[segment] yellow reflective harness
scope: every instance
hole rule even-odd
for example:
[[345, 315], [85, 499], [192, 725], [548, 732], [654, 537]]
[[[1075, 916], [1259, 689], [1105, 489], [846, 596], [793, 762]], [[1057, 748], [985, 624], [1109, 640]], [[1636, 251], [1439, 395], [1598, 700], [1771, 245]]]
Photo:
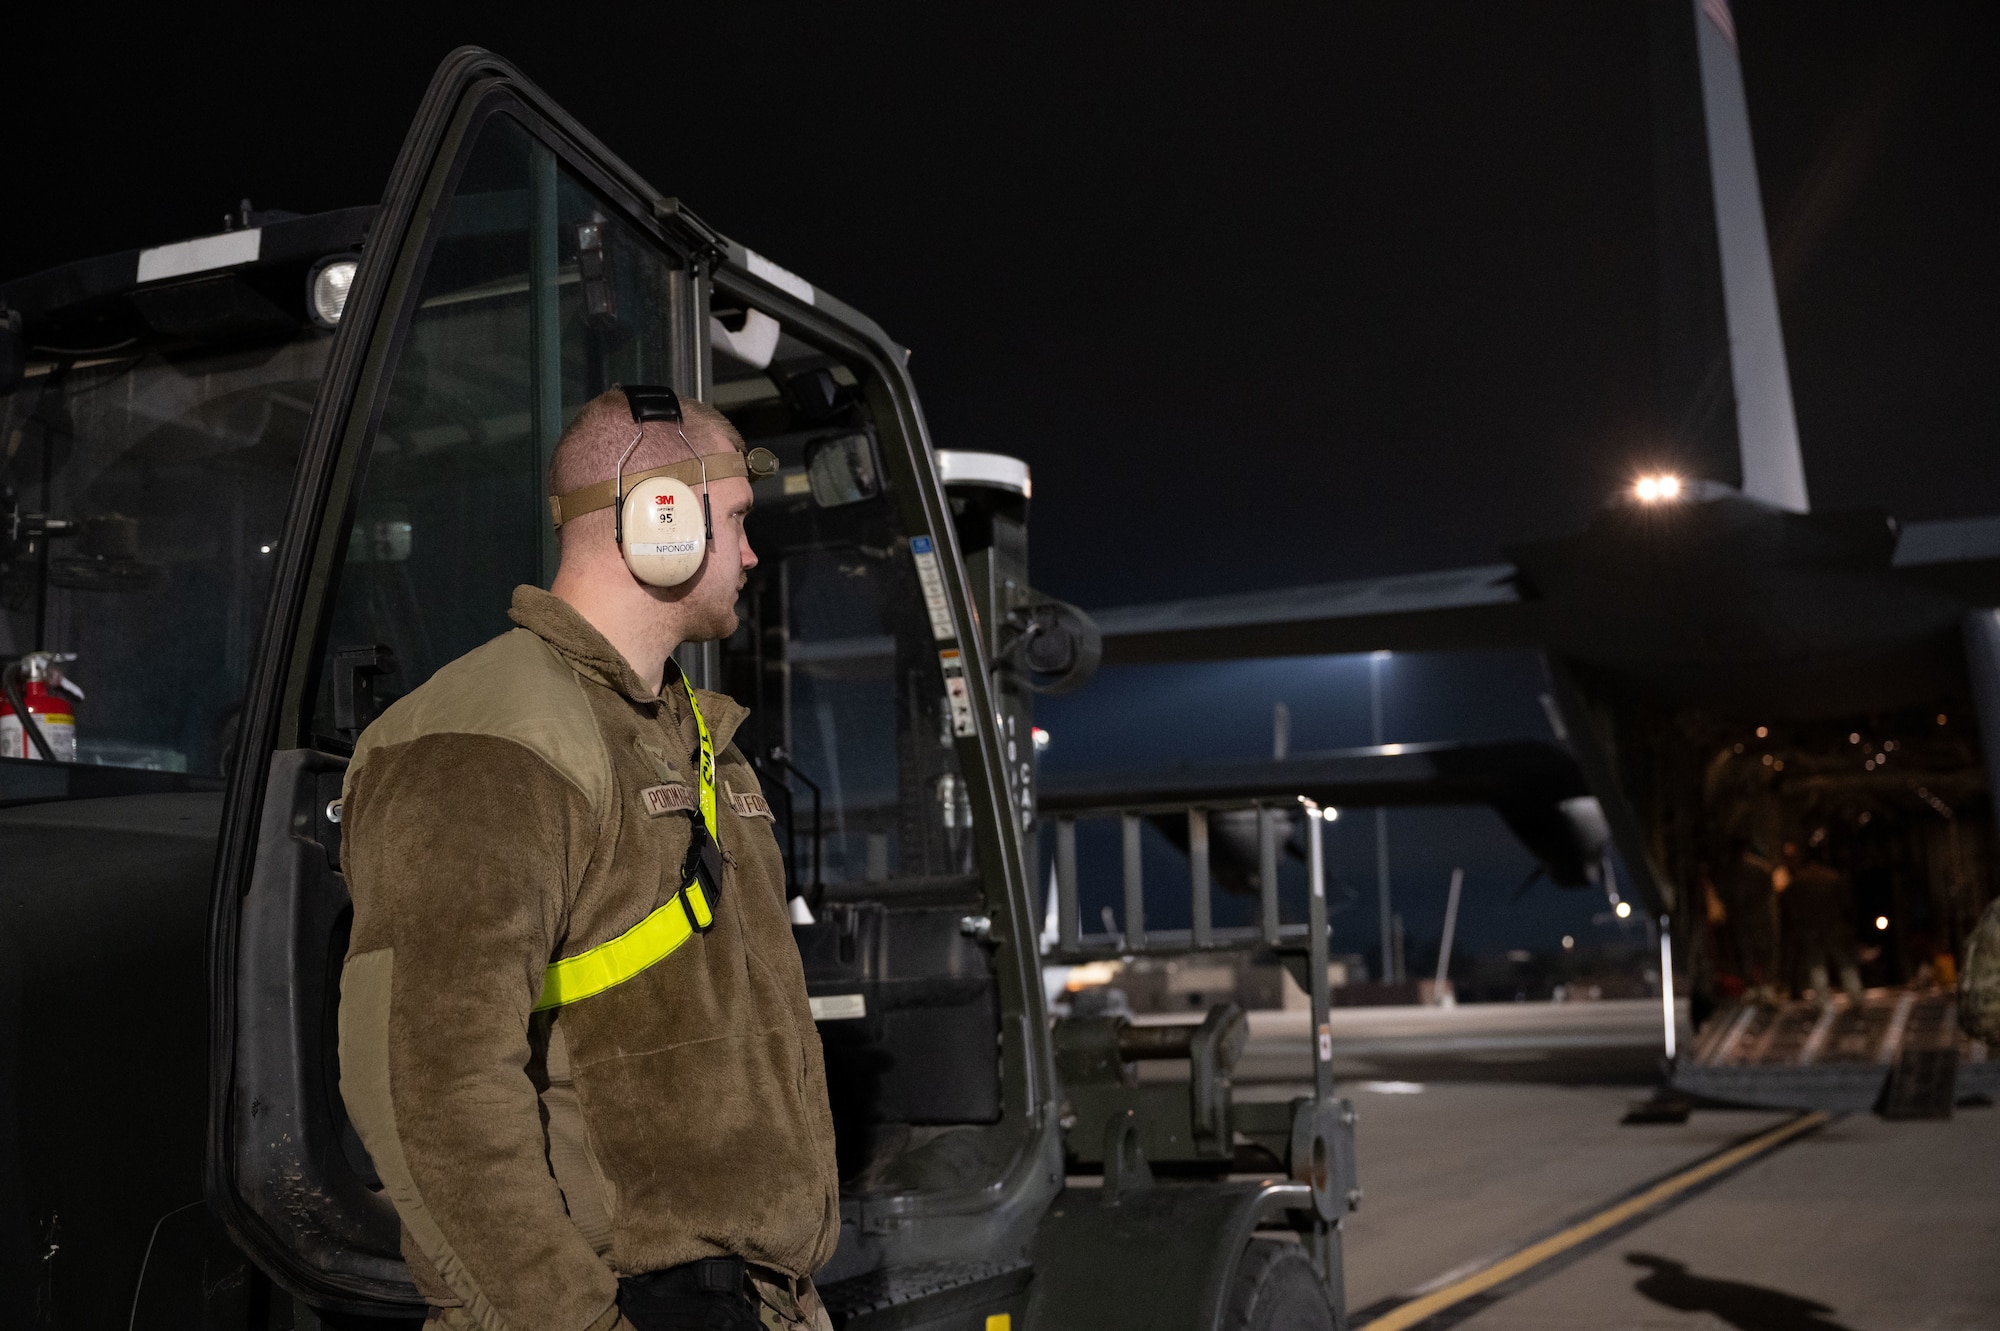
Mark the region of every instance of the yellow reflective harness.
[[[631, 979], [675, 952], [697, 932], [706, 932], [714, 923], [713, 904], [698, 872], [688, 872], [679, 892], [625, 933], [574, 956], [558, 960], [547, 967], [542, 993], [532, 1010], [543, 1011], [590, 997]], [[713, 742], [690, 682], [682, 678], [699, 736], [699, 812], [710, 843], [718, 847]]]

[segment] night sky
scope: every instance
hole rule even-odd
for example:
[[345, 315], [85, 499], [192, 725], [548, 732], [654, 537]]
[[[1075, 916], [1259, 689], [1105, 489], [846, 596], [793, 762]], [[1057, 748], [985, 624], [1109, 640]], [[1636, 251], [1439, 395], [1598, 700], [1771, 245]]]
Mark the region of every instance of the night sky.
[[[340, 6], [308, 24], [174, 18], [171, 32], [119, 25], [106, 11], [61, 6], [12, 16], [0, 105], [10, 128], [0, 270], [9, 277], [91, 254], [211, 232], [239, 198], [304, 212], [375, 201], [431, 69], [450, 46], [478, 42], [510, 58], [646, 177], [722, 229], [865, 310], [907, 346], [937, 444], [1016, 453], [1034, 466], [1036, 582], [1089, 607], [1491, 561], [1511, 541], [1574, 529], [1637, 467], [1670, 452], [1653, 395], [1656, 274], [1645, 10], [1637, 3], [1579, 2], [1186, 7], [538, 6], [508, 19], [487, 8]], [[2000, 336], [1999, 9], [1988, 4], [1734, 3], [1810, 486], [1816, 509], [1886, 506], [1906, 519], [2000, 512]], [[1300, 716], [1295, 749], [1359, 742], [1347, 664], [1303, 663], [1115, 674], [1050, 713], [1065, 718], [1051, 755], [1115, 755], [1138, 733], [1179, 737], [1171, 760], [1268, 754], [1270, 701], [1283, 696]], [[1533, 660], [1494, 657], [1434, 666], [1428, 693], [1407, 684], [1391, 739], [1536, 733]], [[1506, 838], [1455, 814], [1506, 879]]]

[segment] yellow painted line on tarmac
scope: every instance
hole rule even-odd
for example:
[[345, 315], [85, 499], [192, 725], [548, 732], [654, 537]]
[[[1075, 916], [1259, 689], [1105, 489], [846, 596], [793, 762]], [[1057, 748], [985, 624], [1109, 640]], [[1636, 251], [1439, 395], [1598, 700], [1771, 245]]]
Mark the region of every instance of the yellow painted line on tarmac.
[[1452, 1306], [1502, 1284], [1713, 1177], [1734, 1168], [1828, 1122], [1833, 1116], [1825, 1112], [1813, 1112], [1787, 1121], [1735, 1147], [1710, 1158], [1639, 1193], [1442, 1288], [1417, 1297], [1364, 1324], [1365, 1331], [1403, 1331]]

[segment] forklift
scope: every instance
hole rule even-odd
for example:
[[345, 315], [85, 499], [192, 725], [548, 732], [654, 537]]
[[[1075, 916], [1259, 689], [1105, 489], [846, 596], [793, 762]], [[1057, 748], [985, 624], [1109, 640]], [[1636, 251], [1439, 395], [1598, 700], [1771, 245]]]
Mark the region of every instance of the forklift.
[[[1062, 935], [1048, 959], [1265, 948], [1292, 964], [1326, 1018], [1324, 889], [1306, 920], [1230, 930], [1207, 925], [1206, 859], [1194, 864], [1195, 927], [1147, 934], [1143, 890], [1127, 872], [1128, 928], [1088, 935], [1077, 925], [1074, 820], [1163, 816], [1161, 810], [1069, 810], [1041, 825], [1030, 736], [1035, 693], [1079, 684], [1097, 660], [1094, 628], [1027, 582], [1028, 469], [1015, 459], [934, 449], [900, 347], [867, 317], [656, 192], [504, 60], [469, 47], [448, 56], [427, 91], [379, 205], [305, 216], [242, 207], [218, 234], [83, 261], [0, 285], [0, 642], [8, 747], [0, 770], [0, 1324], [29, 1328], [414, 1328], [425, 1312], [399, 1253], [399, 1223], [338, 1094], [335, 1022], [352, 909], [341, 871], [340, 784], [357, 737], [384, 706], [500, 631], [513, 586], [551, 580], [558, 556], [542, 478], [564, 424], [613, 383], [662, 383], [714, 405], [781, 466], [759, 484], [749, 535], [761, 556], [732, 639], [683, 648], [681, 668], [753, 709], [739, 738], [775, 814], [797, 941], [826, 1055], [842, 1185], [839, 1249], [815, 1278], [837, 1327], [869, 1329], [1344, 1328], [1339, 1226], [1355, 1199], [1352, 1111], [1333, 1094], [1323, 1023], [1312, 1086], [1288, 1102], [1235, 1105], [1228, 1076], [1248, 1029], [1228, 1005], [1185, 1027], [1137, 1027], [1117, 1016], [1052, 1017], [1042, 984], [1040, 838], [1052, 829]], [[1208, 816], [1256, 820], [1267, 849], [1298, 804], [1179, 809], [1203, 849]]]

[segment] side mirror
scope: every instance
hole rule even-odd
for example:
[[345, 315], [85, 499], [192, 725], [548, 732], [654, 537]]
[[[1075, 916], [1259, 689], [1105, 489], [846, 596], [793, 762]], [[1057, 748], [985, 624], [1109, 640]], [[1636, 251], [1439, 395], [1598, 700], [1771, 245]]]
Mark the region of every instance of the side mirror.
[[881, 490], [880, 472], [871, 437], [865, 432], [857, 432], [821, 437], [808, 442], [803, 451], [812, 496], [819, 507], [837, 507], [874, 498]]
[[25, 374], [27, 349], [23, 319], [19, 312], [0, 307], [0, 393], [7, 392], [18, 386]]
[[1000, 652], [1002, 660], [1024, 675], [1033, 691], [1060, 695], [1080, 688], [1094, 675], [1102, 656], [1101, 631], [1091, 618], [1078, 607], [1051, 598], [1014, 611], [1008, 617], [1012, 634]]

